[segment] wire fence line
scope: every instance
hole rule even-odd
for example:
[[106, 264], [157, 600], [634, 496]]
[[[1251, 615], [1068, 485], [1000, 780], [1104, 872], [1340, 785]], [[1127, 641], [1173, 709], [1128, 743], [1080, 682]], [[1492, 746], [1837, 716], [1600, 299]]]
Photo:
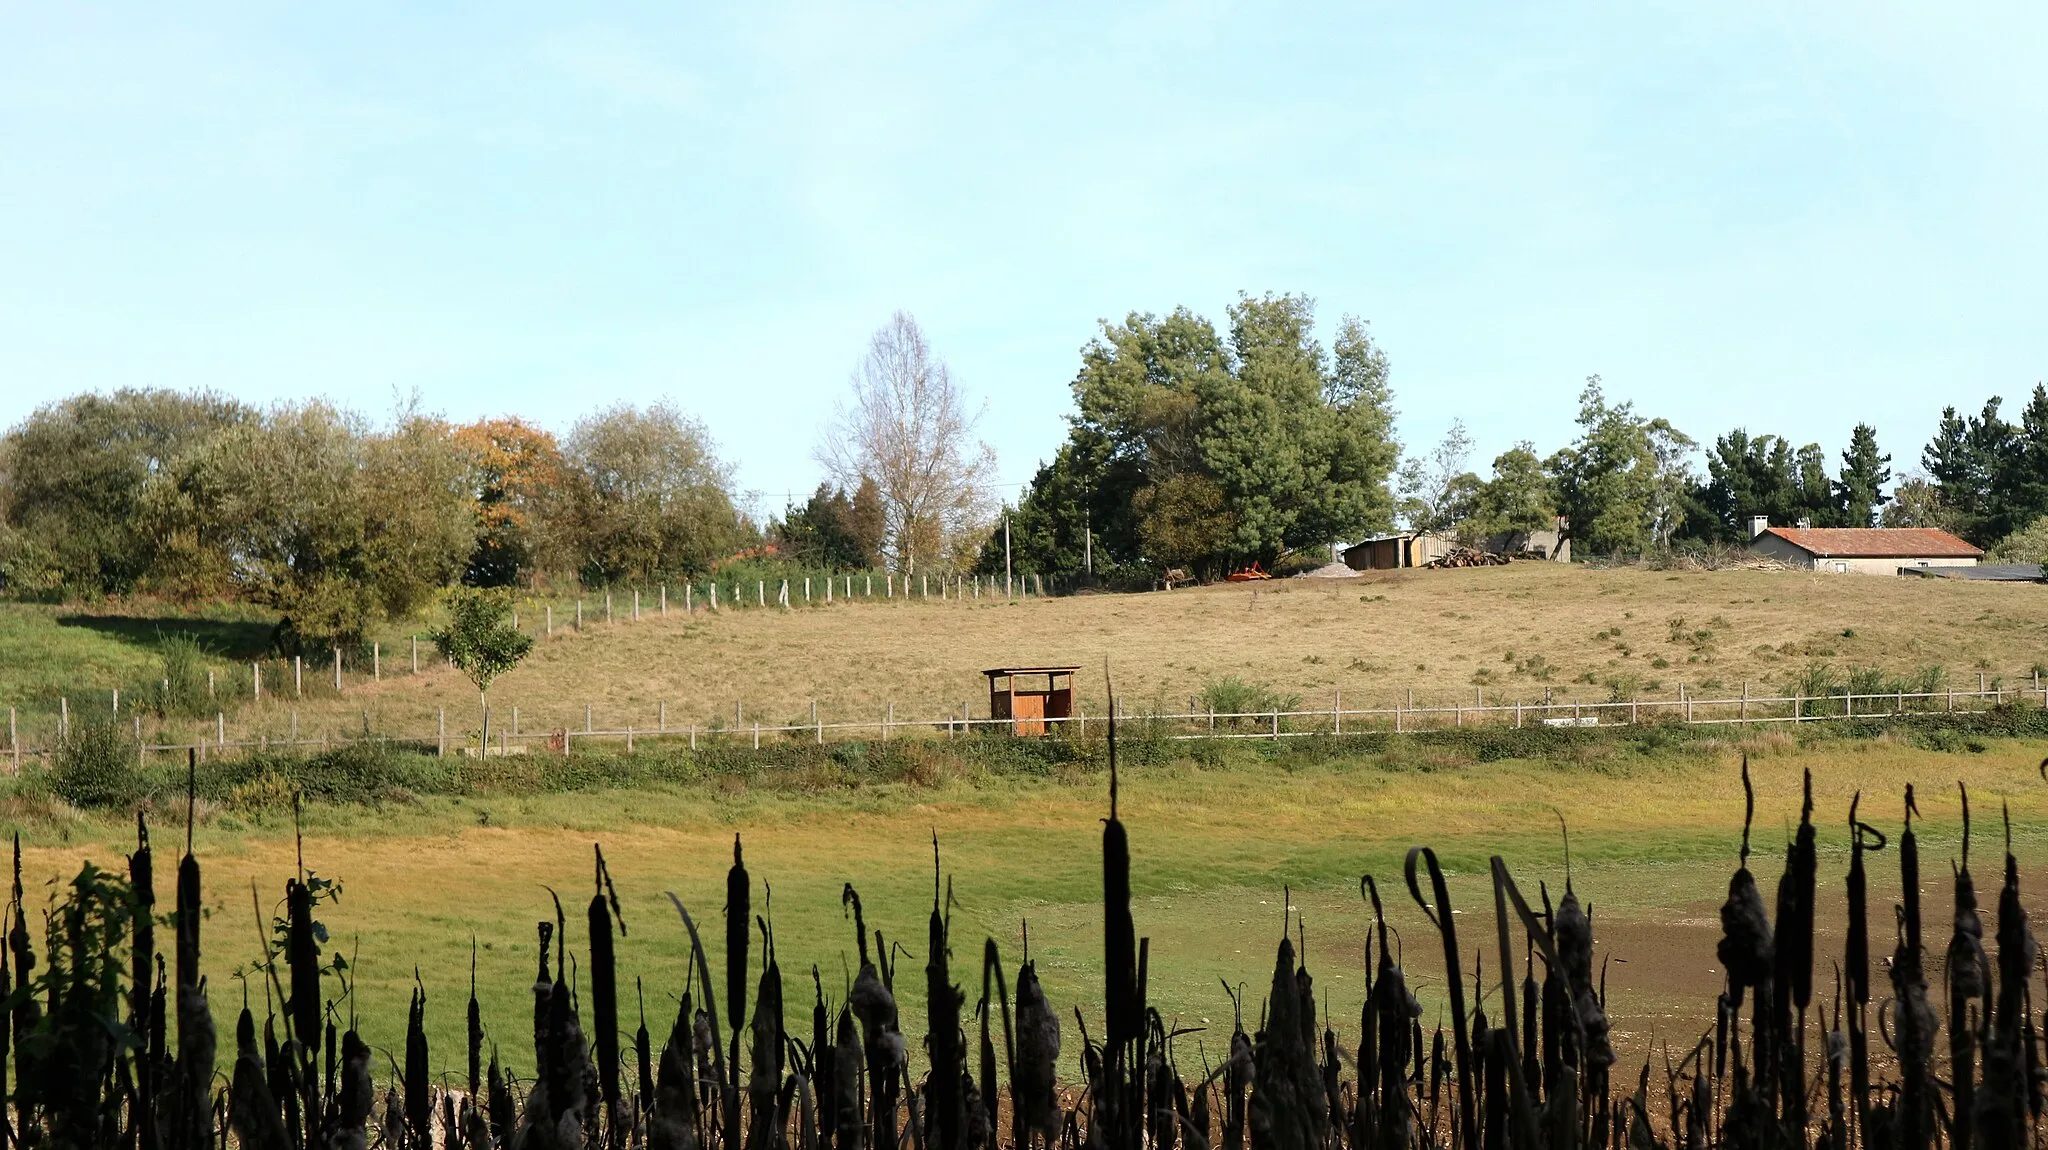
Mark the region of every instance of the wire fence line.
[[[1981, 675], [1976, 688], [1890, 692], [1693, 697], [1684, 688], [1673, 698], [1486, 702], [1480, 687], [1471, 703], [1349, 707], [1335, 690], [1329, 706], [1222, 712], [1191, 702], [1184, 711], [1117, 709], [1118, 722], [1149, 737], [1176, 741], [1282, 739], [1322, 735], [1425, 732], [1473, 727], [1608, 727], [1658, 723], [1746, 726], [1857, 720], [1877, 722], [1935, 714], [1973, 712], [2010, 704], [2048, 706], [2048, 682], [2036, 671], [2029, 686], [2014, 688]], [[1085, 739], [1105, 733], [1106, 716], [1079, 713], [1062, 718], [974, 716], [967, 705], [942, 718], [899, 719], [892, 704], [876, 717], [827, 720], [814, 705], [810, 722], [749, 723], [739, 707], [732, 722], [670, 724], [664, 704], [657, 704], [652, 725], [598, 726], [594, 704], [585, 704], [583, 725], [521, 730], [517, 706], [506, 717], [494, 707], [485, 756], [543, 753], [567, 756], [580, 746], [632, 751], [640, 747], [760, 747], [792, 742], [841, 743], [904, 737], [940, 740], [995, 734]], [[137, 761], [146, 765], [151, 756], [214, 756], [252, 753], [326, 751], [340, 745], [375, 742], [437, 753], [476, 756], [482, 728], [450, 730], [446, 707], [439, 709], [434, 732], [374, 731], [365, 712], [360, 734], [303, 736], [293, 710], [288, 734], [233, 732], [225, 712], [217, 712], [209, 730], [186, 742], [147, 736], [139, 713], [129, 721]], [[5, 762], [18, 772], [25, 763], [50, 761], [70, 733], [68, 713], [38, 746], [24, 739], [16, 713], [10, 708]]]

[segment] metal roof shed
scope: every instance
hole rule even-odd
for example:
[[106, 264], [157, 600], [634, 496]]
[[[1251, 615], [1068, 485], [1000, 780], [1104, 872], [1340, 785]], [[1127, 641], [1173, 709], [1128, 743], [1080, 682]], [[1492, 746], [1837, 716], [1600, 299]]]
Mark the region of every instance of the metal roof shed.
[[[989, 682], [991, 718], [1009, 721], [1012, 734], [1038, 736], [1047, 734], [1053, 725], [1073, 717], [1073, 678], [1079, 666], [997, 667], [983, 671]], [[1041, 689], [1035, 682], [1041, 675], [1045, 682]], [[1033, 681], [1020, 685], [1019, 678]]]

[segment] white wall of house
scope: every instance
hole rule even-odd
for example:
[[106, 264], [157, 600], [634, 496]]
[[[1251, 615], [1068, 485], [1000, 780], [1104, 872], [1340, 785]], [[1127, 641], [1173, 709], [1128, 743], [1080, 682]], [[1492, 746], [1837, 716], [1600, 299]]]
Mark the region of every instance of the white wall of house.
[[1778, 536], [1766, 534], [1757, 538], [1751, 545], [1751, 550], [1780, 560], [1792, 566], [1830, 573], [1887, 575], [1896, 576], [1900, 567], [1959, 567], [1976, 566], [1976, 558], [1938, 557], [1818, 557]]
[[1973, 558], [1940, 557], [1920, 558], [1819, 558], [1814, 560], [1815, 569], [1824, 571], [1857, 574], [1896, 575], [1901, 567], [1960, 567], [1975, 566], [1978, 561]]

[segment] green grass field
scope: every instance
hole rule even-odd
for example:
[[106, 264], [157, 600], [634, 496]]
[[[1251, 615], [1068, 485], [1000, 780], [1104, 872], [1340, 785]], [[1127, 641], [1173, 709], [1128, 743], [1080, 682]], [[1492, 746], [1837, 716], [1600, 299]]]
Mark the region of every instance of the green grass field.
[[[1222, 982], [1244, 983], [1256, 1004], [1281, 927], [1283, 886], [1305, 919], [1310, 962], [1341, 1034], [1355, 1029], [1365, 924], [1360, 874], [1377, 876], [1426, 1004], [1441, 995], [1439, 944], [1401, 887], [1401, 857], [1413, 843], [1433, 844], [1449, 869], [1468, 952], [1490, 937], [1485, 858], [1502, 853], [1529, 892], [1565, 881], [1556, 811], [1571, 818], [1575, 888], [1593, 903], [1600, 950], [1614, 959], [1609, 976], [1618, 1042], [1639, 1055], [1653, 1035], [1684, 1043], [1711, 1019], [1716, 918], [1741, 829], [1740, 753], [1752, 753], [1759, 792], [1757, 871], [1769, 885], [1797, 812], [1800, 771], [1814, 769], [1823, 864], [1822, 955], [1839, 946], [1846, 805], [1862, 789], [1865, 819], [1894, 829], [1905, 782], [1921, 784], [1925, 872], [1938, 877], [1957, 847], [1956, 779], [1968, 781], [1977, 806], [1980, 886], [1995, 873], [1999, 807], [2010, 803], [2015, 845], [2034, 895], [2048, 874], [2048, 788], [2035, 773], [2044, 745], [1993, 739], [1978, 753], [1932, 753], [1887, 738], [1800, 745], [1781, 735], [1668, 755], [1585, 755], [1581, 761], [1453, 763], [1402, 769], [1358, 762], [1201, 768], [1188, 761], [1131, 772], [1124, 790], [1140, 933], [1152, 939], [1151, 994], [1167, 1017], [1192, 1026], [1228, 1024]], [[591, 892], [591, 844], [601, 842], [617, 878], [629, 931], [620, 948], [622, 972], [643, 977], [651, 1017], [666, 1019], [684, 982], [685, 935], [663, 892], [674, 891], [715, 935], [733, 834], [743, 835], [759, 912], [769, 888], [791, 1003], [809, 1005], [809, 964], [818, 964], [828, 995], [843, 995], [854, 947], [838, 898], [844, 881], [860, 887], [871, 924], [910, 945], [899, 993], [914, 1018], [920, 1012], [924, 924], [932, 900], [931, 835], [937, 833], [955, 892], [956, 977], [977, 992], [979, 942], [993, 936], [1014, 968], [1028, 920], [1032, 953], [1058, 1006], [1099, 1012], [1099, 840], [1106, 779], [1091, 770], [1038, 778], [992, 775], [806, 793], [727, 785], [514, 796], [429, 797], [380, 809], [315, 805], [306, 814], [306, 865], [344, 882], [344, 898], [322, 915], [356, 965], [362, 1028], [376, 1046], [398, 1050], [415, 966], [429, 995], [429, 1023], [439, 1061], [457, 1066], [471, 939], [477, 940], [486, 1021], [513, 1066], [531, 1067], [527, 990], [535, 962], [534, 922], [553, 915], [548, 886], [562, 894], [579, 951], [581, 911]], [[207, 876], [206, 955], [222, 1020], [241, 1001], [235, 968], [258, 954], [258, 917], [273, 914], [294, 861], [290, 820], [274, 815], [253, 822], [215, 817], [196, 836]], [[24, 846], [31, 904], [38, 904], [86, 858], [117, 864], [133, 833], [121, 820], [89, 818], [34, 832]], [[1876, 856], [1873, 918], [1881, 929], [1897, 866], [1891, 854]], [[1929, 922], [1945, 919], [1945, 883], [1929, 880]], [[158, 824], [158, 850], [171, 854], [179, 828]]]

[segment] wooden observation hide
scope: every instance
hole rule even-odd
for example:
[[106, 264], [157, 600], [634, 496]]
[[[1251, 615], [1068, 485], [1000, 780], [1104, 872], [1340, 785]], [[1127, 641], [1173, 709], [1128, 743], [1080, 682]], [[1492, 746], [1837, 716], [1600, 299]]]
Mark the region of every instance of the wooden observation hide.
[[984, 670], [989, 682], [991, 718], [998, 720], [1009, 720], [1011, 732], [1016, 735], [1042, 736], [1049, 733], [1056, 721], [1069, 720], [1073, 715], [1073, 677], [1079, 668], [1075, 666], [1058, 667], [1012, 667]]

